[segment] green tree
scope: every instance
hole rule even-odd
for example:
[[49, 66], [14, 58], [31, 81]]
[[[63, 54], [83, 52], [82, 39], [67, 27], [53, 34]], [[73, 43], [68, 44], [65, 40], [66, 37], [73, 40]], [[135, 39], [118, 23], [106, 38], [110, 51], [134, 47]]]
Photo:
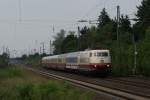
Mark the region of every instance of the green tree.
[[25, 54], [23, 54], [21, 58], [22, 60], [26, 60], [27, 59], [27, 55]]
[[128, 16], [126, 15], [127, 16], [122, 15], [120, 19], [119, 35], [120, 41], [120, 42], [125, 43], [131, 44], [132, 42], [132, 30], [130, 21]]
[[80, 31], [79, 44], [79, 50], [84, 50], [88, 48], [89, 48], [89, 35], [90, 29], [89, 28], [85, 26], [86, 27], [83, 27]]
[[137, 15], [136, 15], [139, 20], [140, 24], [141, 22], [145, 27], [146, 30], [149, 25], [150, 27], [150, 0], [143, 0], [140, 6], [138, 8], [137, 6], [138, 10]]
[[143, 40], [145, 36], [146, 29], [150, 26], [150, 0], [143, 0], [140, 6], [137, 7], [138, 9], [136, 16], [137, 16], [138, 20], [136, 24], [134, 24], [133, 28], [133, 32], [135, 35], [135, 39], [136, 41]]
[[98, 19], [99, 25], [98, 23], [98, 27], [102, 27], [109, 23], [111, 20], [105, 9], [104, 7]]
[[34, 53], [36, 54], [31, 54], [27, 56], [28, 55], [23, 54], [25, 55], [22, 55], [21, 59], [23, 60], [25, 64], [28, 64], [34, 66], [39, 66], [41, 62], [41, 58], [48, 55], [44, 54], [46, 53], [40, 55], [39, 53]]
[[100, 14], [100, 15], [98, 19], [99, 25], [98, 23], [97, 30], [97, 34], [95, 38], [96, 39], [94, 48], [98, 49], [103, 48], [110, 48], [110, 44], [111, 45], [113, 40], [116, 40], [116, 25], [117, 27], [116, 21], [115, 21], [111, 19], [110, 18], [108, 14], [105, 9], [105, 7]]
[[62, 47], [61, 49], [62, 45], [62, 44], [65, 38], [65, 32], [66, 34], [65, 30], [61, 29], [63, 30], [60, 30], [59, 34], [58, 32], [57, 34], [54, 38], [53, 44], [54, 46], [54, 54], [61, 54], [62, 52]]
[[8, 66], [9, 60], [9, 55], [6, 53], [2, 53], [4, 54], [0, 55], [0, 67], [4, 67]]
[[88, 42], [87, 40], [88, 46], [89, 49], [94, 49], [96, 41], [97, 33], [97, 28], [95, 26], [91, 26], [93, 27], [89, 28], [88, 37]]
[[146, 36], [144, 40], [140, 43], [139, 42], [138, 49], [138, 58], [137, 56], [138, 60], [137, 58], [138, 62], [137, 60], [138, 64], [137, 63], [138, 66], [138, 73], [141, 74], [145, 75], [150, 76], [150, 66], [149, 68], [150, 62], [149, 63], [150, 57], [150, 51], [149, 53], [150, 49], [150, 27], [149, 27], [146, 32]]
[[108, 23], [102, 27], [97, 30], [96, 44], [97, 44], [95, 48], [100, 48], [98, 49], [103, 48], [107, 48], [111, 45], [113, 38], [113, 22], [110, 22]]
[[67, 35], [63, 41], [61, 46], [62, 50], [62, 53], [72, 52], [77, 51], [77, 43], [78, 39], [77, 38], [74, 34], [76, 33], [72, 31], [69, 31], [69, 35]]

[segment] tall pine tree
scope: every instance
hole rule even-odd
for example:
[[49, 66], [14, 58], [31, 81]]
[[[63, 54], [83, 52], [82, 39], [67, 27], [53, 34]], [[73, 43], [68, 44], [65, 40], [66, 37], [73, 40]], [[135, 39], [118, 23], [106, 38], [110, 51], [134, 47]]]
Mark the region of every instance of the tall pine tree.
[[135, 39], [136, 41], [143, 40], [144, 39], [147, 28], [150, 26], [150, 0], [143, 0], [140, 6], [136, 7], [138, 8], [137, 14], [136, 15], [138, 19], [137, 23], [133, 26], [133, 32], [135, 35]]
[[104, 7], [98, 19], [99, 25], [98, 23], [98, 27], [102, 27], [109, 23], [111, 20], [105, 9]]
[[150, 0], [143, 0], [141, 4], [138, 8], [138, 10], [137, 15], [136, 15], [139, 20], [144, 26], [146, 29], [148, 25], [149, 27], [150, 25]]
[[62, 49], [61, 44], [62, 46], [63, 41], [65, 38], [65, 32], [66, 34], [65, 30], [61, 29], [63, 30], [60, 30], [59, 34], [58, 32], [57, 34], [54, 38], [53, 44], [54, 48], [54, 54], [61, 54], [62, 53]]

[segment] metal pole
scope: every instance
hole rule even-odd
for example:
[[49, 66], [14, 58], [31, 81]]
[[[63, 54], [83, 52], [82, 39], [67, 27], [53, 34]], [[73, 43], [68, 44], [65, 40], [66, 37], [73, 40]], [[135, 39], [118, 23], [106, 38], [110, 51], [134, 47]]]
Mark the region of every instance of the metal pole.
[[42, 47], [40, 47], [40, 52], [41, 50], [43, 55], [45, 52], [45, 46], [44, 42], [41, 42]]
[[119, 44], [119, 29], [120, 17], [120, 6], [118, 4], [117, 9], [117, 40]]
[[118, 4], [117, 9], [117, 46], [118, 50], [117, 57], [118, 67], [120, 71], [121, 69], [120, 70], [121, 65], [120, 67], [121, 60], [121, 58], [120, 54], [121, 56], [120, 45], [119, 32], [120, 18], [120, 6]]
[[137, 64], [137, 48], [135, 40], [135, 36], [133, 34], [133, 38], [134, 48], [134, 63], [133, 74], [135, 75], [136, 74]]
[[40, 45], [40, 54], [42, 54], [42, 47]]
[[45, 52], [45, 45], [43, 41], [42, 43], [43, 51], [43, 55]]
[[135, 52], [134, 55], [135, 53], [134, 62], [134, 74], [136, 74], [137, 62], [136, 55], [137, 57], [137, 52], [136, 48], [137, 50], [136, 44], [135, 42], [134, 48]]
[[52, 54], [51, 50], [52, 52], [52, 43], [50, 39], [50, 55]]
[[80, 51], [80, 27], [78, 25], [78, 51]]

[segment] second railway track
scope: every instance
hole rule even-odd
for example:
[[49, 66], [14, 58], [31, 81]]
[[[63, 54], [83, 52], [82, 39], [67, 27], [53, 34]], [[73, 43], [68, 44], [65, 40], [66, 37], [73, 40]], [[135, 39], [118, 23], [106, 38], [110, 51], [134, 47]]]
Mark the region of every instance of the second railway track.
[[150, 88], [150, 83], [142, 82], [136, 81], [126, 80], [128, 79], [124, 80], [126, 79], [113, 78], [112, 79], [110, 78], [105, 80], [110, 81], [111, 81], [124, 84], [131, 85], [138, 87], [146, 88]]
[[130, 99], [135, 100], [150, 100], [150, 98], [146, 96], [142, 95], [137, 95], [133, 93], [125, 91], [121, 91], [121, 89], [116, 89], [108, 87], [103, 86], [96, 84], [83, 81], [79, 80], [66, 77], [50, 73], [49, 73], [45, 71], [40, 70], [32, 68], [30, 68], [24, 67], [27, 69], [34, 72], [47, 77], [52, 78], [59, 80], [63, 80], [68, 81], [76, 85], [83, 87], [88, 88], [95, 91], [96, 92], [103, 92], [107, 94], [111, 94], [110, 95], [124, 99], [126, 99], [130, 100], [128, 99], [132, 100]]

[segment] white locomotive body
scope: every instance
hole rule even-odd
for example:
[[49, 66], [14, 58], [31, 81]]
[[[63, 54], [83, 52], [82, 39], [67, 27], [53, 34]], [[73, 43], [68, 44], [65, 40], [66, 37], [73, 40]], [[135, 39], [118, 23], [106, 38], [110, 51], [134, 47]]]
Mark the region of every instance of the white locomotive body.
[[84, 51], [69, 53], [59, 55], [44, 57], [42, 59], [42, 65], [46, 67], [55, 69], [64, 70], [74, 70], [78, 71], [95, 72], [93, 73], [98, 72], [110, 72], [111, 68], [111, 58], [109, 50], [87, 50], [89, 51]]

